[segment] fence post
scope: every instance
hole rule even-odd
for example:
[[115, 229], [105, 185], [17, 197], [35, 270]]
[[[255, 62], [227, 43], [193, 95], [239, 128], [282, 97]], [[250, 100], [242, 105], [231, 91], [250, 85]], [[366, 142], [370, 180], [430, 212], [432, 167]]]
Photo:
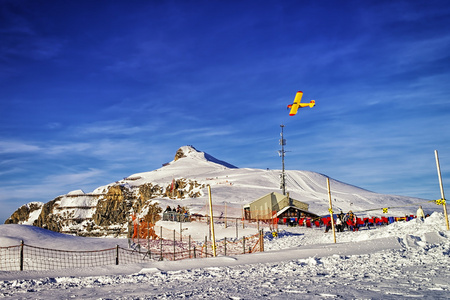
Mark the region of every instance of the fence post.
[[238, 239], [238, 220], [236, 217], [235, 221], [236, 229], [236, 239]]
[[195, 245], [193, 249], [194, 259], [196, 258], [196, 249]]
[[247, 253], [245, 251], [245, 236], [243, 236], [243, 254]]
[[162, 230], [162, 225], [160, 228], [160, 260], [163, 260], [163, 245]]
[[24, 259], [24, 242], [22, 239], [21, 243], [20, 252], [20, 271], [23, 271]]
[[260, 252], [264, 252], [264, 236], [263, 229], [261, 229], [260, 236]]
[[208, 247], [207, 240], [207, 236], [205, 236], [205, 256], [207, 259], [207, 251]]
[[136, 216], [138, 222], [137, 223], [137, 244], [140, 244], [140, 238], [139, 240], [140, 236], [140, 229], [139, 224], [140, 226], [139, 220]]
[[116, 265], [119, 265], [119, 245], [116, 245]]
[[224, 256], [228, 255], [227, 254], [227, 239], [225, 236], [224, 241]]
[[174, 250], [173, 254], [173, 258], [174, 262], [176, 259], [175, 255], [177, 254], [175, 254], [176, 244], [175, 246], [176, 240], [175, 241], [176, 237], [176, 231], [174, 228], [173, 233], [173, 252]]
[[191, 235], [189, 235], [188, 247], [189, 251], [189, 258], [191, 258]]

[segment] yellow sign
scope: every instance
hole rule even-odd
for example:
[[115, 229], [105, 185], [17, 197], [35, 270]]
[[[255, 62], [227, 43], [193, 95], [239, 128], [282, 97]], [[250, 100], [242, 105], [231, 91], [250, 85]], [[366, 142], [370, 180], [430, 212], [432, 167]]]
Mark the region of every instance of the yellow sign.
[[439, 205], [445, 205], [446, 204], [446, 200], [444, 199], [438, 199], [437, 201], [436, 199], [436, 204]]

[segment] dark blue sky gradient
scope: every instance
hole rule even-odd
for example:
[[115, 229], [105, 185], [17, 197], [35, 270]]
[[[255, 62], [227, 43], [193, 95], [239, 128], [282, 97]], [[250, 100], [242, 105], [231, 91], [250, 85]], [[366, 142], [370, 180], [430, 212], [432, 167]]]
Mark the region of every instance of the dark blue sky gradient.
[[[20, 205], [33, 201], [47, 201], [75, 189], [89, 191], [137, 172], [150, 171], [171, 160], [179, 147], [188, 144], [239, 167], [281, 169], [281, 162], [277, 154], [280, 124], [284, 123], [287, 146], [286, 169], [317, 171], [339, 180], [377, 192], [435, 199], [440, 197], [433, 151], [438, 148], [445, 183], [450, 183], [449, 121], [450, 111], [450, 7], [446, 1], [49, 1], [0, 0], [0, 197], [2, 222]], [[286, 108], [299, 89], [304, 92], [304, 101], [316, 100], [316, 107], [299, 110], [298, 116], [290, 117]]]

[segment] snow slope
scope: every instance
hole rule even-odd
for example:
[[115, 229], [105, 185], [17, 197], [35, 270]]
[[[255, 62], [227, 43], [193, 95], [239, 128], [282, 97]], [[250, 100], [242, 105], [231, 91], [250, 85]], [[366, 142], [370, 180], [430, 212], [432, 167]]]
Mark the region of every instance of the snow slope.
[[[254, 299], [258, 298], [277, 299], [281, 298], [304, 299], [398, 299], [410, 298], [448, 299], [450, 292], [450, 269], [447, 264], [450, 257], [450, 236], [441, 213], [435, 213], [424, 221], [416, 220], [395, 223], [378, 229], [338, 233], [336, 244], [332, 243], [332, 235], [321, 230], [302, 228], [284, 228], [276, 239], [267, 233], [265, 240], [265, 252], [256, 254], [177, 261], [167, 261], [121, 266], [111, 266], [99, 268], [49, 271], [0, 272], [0, 297], [11, 299], [65, 299], [69, 298], [84, 299], [173, 299], [180, 298], [203, 299]], [[76, 244], [78, 249], [92, 249], [92, 244], [109, 246], [119, 242], [114, 239], [100, 239], [69, 237], [24, 225], [0, 225], [0, 244], [10, 243], [12, 239], [25, 239], [27, 243], [58, 247]]]
[[[190, 213], [209, 214], [208, 203], [207, 185], [211, 186], [215, 215], [225, 215], [238, 218], [242, 217], [242, 206], [247, 204], [271, 192], [280, 192], [280, 184], [279, 180], [280, 170], [268, 170], [245, 168], [239, 168], [215, 158], [190, 146], [183, 146], [177, 152], [176, 159], [161, 168], [148, 172], [133, 174], [121, 180], [97, 188], [91, 193], [85, 193], [81, 190], [71, 192], [58, 198], [58, 210], [51, 212], [63, 219], [67, 216], [74, 220], [82, 220], [76, 224], [63, 224], [62, 230], [68, 232], [75, 227], [82, 231], [89, 226], [88, 221], [94, 214], [98, 201], [105, 199], [105, 194], [110, 187], [118, 185], [125, 187], [139, 199], [139, 187], [145, 184], [157, 185], [163, 189], [170, 187], [173, 180], [184, 179], [197, 183], [195, 187], [190, 186], [199, 197], [191, 198], [186, 196], [182, 199], [171, 199], [167, 197], [159, 196], [151, 200], [159, 202], [161, 207], [182, 205], [188, 207]], [[440, 208], [426, 200], [403, 196], [385, 195], [371, 192], [330, 178], [330, 183], [333, 208], [335, 212], [352, 210], [359, 216], [401, 216], [415, 214], [418, 205], [422, 205], [426, 213], [431, 213]], [[327, 187], [327, 176], [318, 173], [307, 171], [288, 170], [286, 174], [287, 182], [287, 190], [292, 198], [309, 204], [309, 211], [319, 215], [328, 215], [329, 201]], [[35, 211], [23, 224], [32, 224], [39, 215], [39, 211]], [[388, 213], [383, 215], [382, 208], [389, 208]]]
[[[230, 168], [228, 163], [219, 164], [217, 159], [209, 160], [210, 155], [196, 150], [188, 146], [180, 147], [187, 156], [170, 163], [162, 168], [149, 172], [134, 174], [129, 176], [132, 180], [125, 179], [117, 182], [131, 187], [141, 185], [149, 182], [163, 186], [169, 185], [174, 178], [187, 178], [211, 186], [214, 204], [223, 206], [217, 208], [217, 214], [224, 213], [224, 204], [227, 203], [227, 214], [232, 217], [240, 217], [242, 206], [270, 192], [280, 192], [280, 170], [268, 170], [245, 168]], [[392, 207], [386, 216], [402, 216], [406, 214], [415, 214], [417, 203], [421, 203], [427, 212], [432, 212], [436, 205], [426, 203], [426, 200], [411, 197], [379, 194], [362, 189], [330, 178], [331, 191], [333, 202], [333, 207], [335, 211], [343, 210], [345, 212], [352, 210], [364, 215], [366, 210], [380, 208], [367, 214], [377, 216], [382, 215], [382, 208]], [[287, 190], [292, 198], [309, 204], [309, 210], [319, 215], [327, 214], [329, 204], [326, 180], [327, 176], [318, 173], [307, 171], [287, 170], [286, 174], [287, 182]], [[202, 188], [202, 197], [182, 199], [182, 205], [189, 207], [192, 213], [206, 213], [207, 190]], [[179, 200], [173, 200], [166, 198], [155, 198], [160, 202], [162, 207], [168, 205], [172, 206], [180, 204]], [[99, 187], [94, 193], [102, 191], [106, 187]]]

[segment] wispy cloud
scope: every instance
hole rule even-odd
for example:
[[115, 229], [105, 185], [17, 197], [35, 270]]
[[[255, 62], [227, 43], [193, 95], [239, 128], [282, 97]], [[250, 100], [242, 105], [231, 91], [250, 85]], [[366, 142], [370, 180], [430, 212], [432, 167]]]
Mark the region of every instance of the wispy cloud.
[[38, 152], [43, 150], [40, 146], [25, 142], [17, 141], [0, 141], [0, 154], [15, 153], [23, 153]]

